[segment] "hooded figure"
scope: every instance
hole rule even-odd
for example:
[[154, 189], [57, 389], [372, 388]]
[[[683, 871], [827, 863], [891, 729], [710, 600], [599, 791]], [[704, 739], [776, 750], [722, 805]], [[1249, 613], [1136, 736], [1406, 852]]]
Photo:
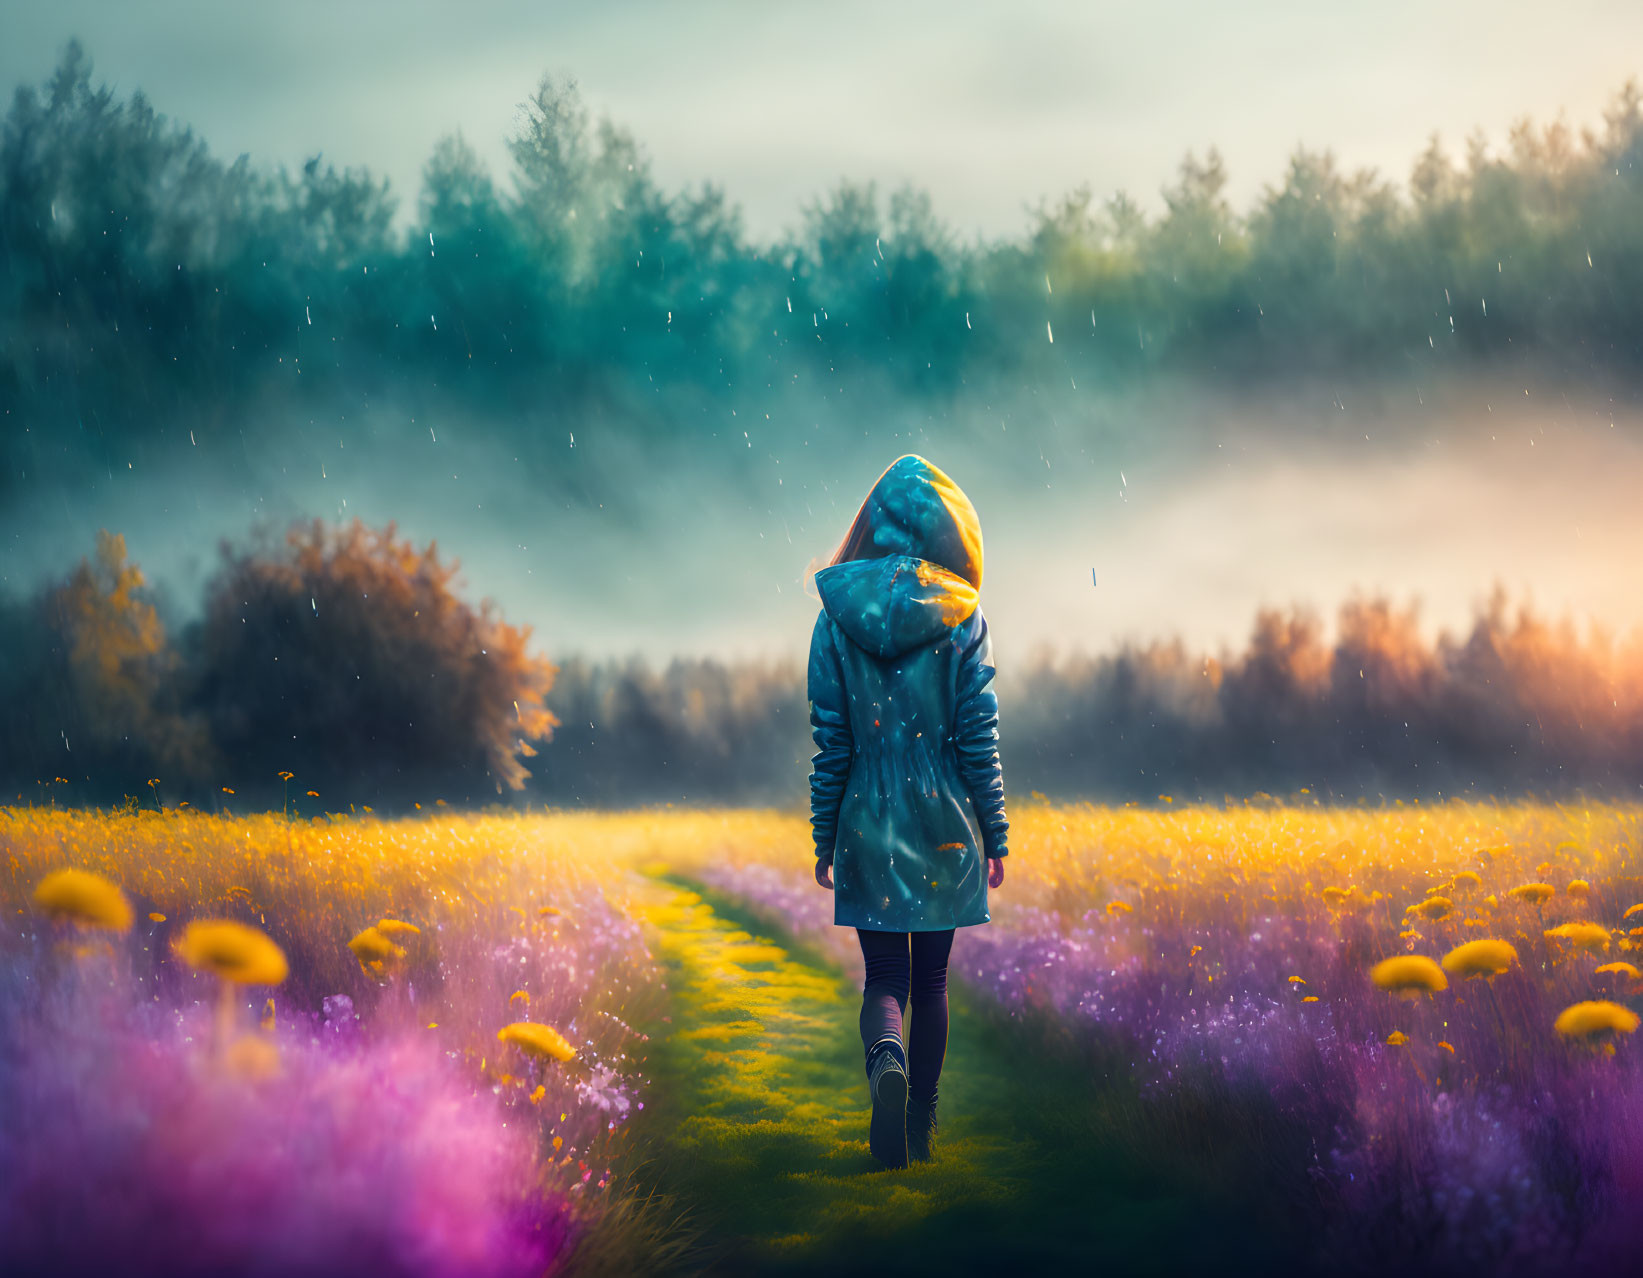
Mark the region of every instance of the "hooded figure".
[[1006, 831], [990, 637], [977, 601], [982, 575], [982, 541], [975, 507], [946, 473], [911, 453], [896, 460], [875, 483], [832, 562], [814, 575], [823, 607], [813, 633], [808, 666], [810, 718], [817, 751], [812, 760], [812, 822], [817, 858], [832, 863], [836, 924], [880, 931], [936, 931], [989, 922], [986, 858], [1006, 856]]

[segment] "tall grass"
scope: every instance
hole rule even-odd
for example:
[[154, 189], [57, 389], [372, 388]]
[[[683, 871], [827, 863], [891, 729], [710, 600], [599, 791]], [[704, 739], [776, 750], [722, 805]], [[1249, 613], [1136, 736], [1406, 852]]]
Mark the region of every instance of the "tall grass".
[[[1304, 1239], [1322, 1267], [1361, 1272], [1397, 1265], [1418, 1272], [1540, 1272], [1635, 1254], [1643, 1233], [1629, 1205], [1643, 1166], [1643, 1073], [1624, 1010], [1560, 1034], [1558, 1015], [1576, 1002], [1642, 1006], [1628, 909], [1643, 901], [1637, 854], [1643, 809], [1622, 805], [1455, 804], [1358, 810], [1282, 805], [1154, 810], [1028, 805], [1015, 811], [1005, 886], [993, 896], [995, 923], [960, 933], [952, 962], [966, 983], [1018, 1019], [1059, 1024], [1090, 1062], [1092, 1087], [1114, 1064], [1139, 1086], [1140, 1108], [1107, 1117], [1127, 1129], [1137, 1158], [1174, 1159], [1182, 1173]], [[719, 890], [737, 892], [795, 931], [826, 938], [848, 962], [849, 932], [830, 929], [831, 899], [812, 884], [797, 821], [788, 832], [738, 844], [697, 871]], [[1516, 956], [1500, 974], [1441, 973], [1443, 989], [1388, 990], [1369, 975], [1384, 958], [1421, 953], [1435, 960], [1480, 937], [1506, 941]], [[1549, 886], [1545, 899], [1511, 890], [1531, 882]]]
[[[283, 819], [0, 810], [0, 901], [15, 923], [0, 942], [0, 1110], [0, 1268], [182, 1273], [256, 1273], [525, 1274], [557, 1269], [594, 1247], [605, 1215], [632, 1216], [618, 1162], [628, 1121], [643, 1104], [644, 1023], [657, 1013], [662, 990], [638, 924], [626, 912], [617, 876], [581, 849], [619, 845], [597, 818], [520, 821], [469, 817], [393, 823], [351, 818]], [[234, 918], [267, 933], [288, 959], [289, 975], [275, 987], [226, 984], [183, 961], [174, 944], [191, 918]], [[124, 891], [137, 921], [124, 933], [44, 918], [30, 898], [40, 878], [63, 866], [103, 875]], [[576, 1053], [569, 1061], [535, 1057], [497, 1039], [502, 1027], [525, 1020], [553, 1027]], [[386, 917], [404, 924], [374, 949], [348, 943]]]

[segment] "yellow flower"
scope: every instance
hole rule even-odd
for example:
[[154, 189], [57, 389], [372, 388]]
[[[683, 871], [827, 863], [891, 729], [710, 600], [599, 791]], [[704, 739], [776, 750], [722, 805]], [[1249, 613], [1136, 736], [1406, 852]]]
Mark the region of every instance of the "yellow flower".
[[1453, 1046], [1446, 1041], [1439, 1040], [1437, 1046], [1448, 1051], [1452, 1054], [1454, 1054], [1455, 1050]]
[[1438, 964], [1428, 957], [1420, 955], [1404, 955], [1387, 959], [1375, 965], [1370, 972], [1370, 979], [1378, 988], [1400, 992], [1439, 991], [1447, 988], [1448, 982]]
[[74, 869], [61, 869], [46, 875], [35, 888], [34, 903], [53, 918], [82, 926], [124, 931], [132, 925], [132, 911], [122, 891], [112, 882], [98, 875]]
[[1639, 1016], [1622, 1005], [1607, 1001], [1599, 1000], [1576, 1003], [1565, 1009], [1556, 1019], [1554, 1027], [1557, 1033], [1567, 1038], [1589, 1038], [1606, 1032], [1633, 1033], [1639, 1025]]
[[1133, 908], [1128, 904], [1119, 900], [1113, 900], [1108, 903], [1106, 907], [1106, 912], [1110, 915], [1116, 915], [1120, 913], [1133, 913]]
[[539, 1084], [530, 1094], [529, 1099], [534, 1104], [540, 1104], [545, 1095], [545, 1085]]
[[530, 1002], [530, 996], [528, 992], [523, 990], [517, 990], [509, 997], [509, 1005], [519, 1000], [528, 1006]]
[[550, 905], [541, 907], [538, 911], [539, 917], [549, 917], [561, 915], [563, 912], [560, 908]]
[[1643, 913], [1643, 903], [1635, 904], [1627, 909], [1623, 915], [1623, 919], [1628, 919], [1639, 913]]
[[1633, 980], [1643, 979], [1643, 975], [1636, 966], [1628, 962], [1618, 961], [1598, 966], [1595, 970], [1595, 974], [1604, 974], [1611, 973], [1625, 976]]
[[1608, 931], [1602, 926], [1588, 922], [1570, 922], [1545, 931], [1544, 935], [1549, 938], [1558, 938], [1568, 941], [1574, 950], [1602, 953], [1609, 949], [1610, 937]]
[[1304, 1003], [1315, 1003], [1319, 1001], [1318, 996], [1304, 996], [1301, 1001]]
[[226, 980], [241, 984], [279, 985], [288, 976], [288, 964], [282, 951], [266, 934], [255, 928], [230, 920], [198, 920], [190, 923], [174, 944], [178, 955], [192, 966], [213, 971]]
[[1574, 897], [1587, 897], [1590, 892], [1590, 885], [1588, 881], [1581, 879], [1573, 879], [1567, 886], [1567, 894]]
[[1424, 918], [1435, 921], [1440, 920], [1448, 916], [1453, 911], [1453, 903], [1447, 898], [1439, 896], [1433, 896], [1418, 904], [1406, 908], [1406, 914], [1415, 913]]
[[1455, 886], [1460, 887], [1475, 888], [1481, 886], [1481, 877], [1475, 872], [1462, 870], [1453, 877]]
[[392, 936], [400, 934], [409, 934], [420, 935], [421, 929], [413, 924], [392, 918], [383, 918], [375, 926], [377, 931], [385, 936]]
[[1415, 940], [1422, 939], [1422, 934], [1417, 931], [1412, 929], [1399, 932], [1399, 939], [1408, 940]]
[[1321, 895], [1327, 903], [1333, 906], [1338, 906], [1356, 893], [1355, 885], [1344, 888], [1329, 886], [1322, 889]]
[[555, 1030], [545, 1025], [528, 1022], [517, 1022], [504, 1027], [497, 1036], [500, 1041], [514, 1044], [529, 1054], [545, 1059], [550, 1058], [566, 1062], [576, 1055], [575, 1049]]
[[347, 944], [363, 966], [368, 963], [380, 965], [388, 961], [405, 957], [406, 951], [373, 925], [357, 933]]
[[1395, 1046], [1401, 1046], [1406, 1045], [1409, 1041], [1408, 1036], [1400, 1031], [1393, 1031], [1385, 1041], [1388, 1045]]
[[1498, 896], [1491, 894], [1484, 898], [1486, 904], [1491, 907], [1498, 907]]
[[1502, 974], [1518, 960], [1514, 946], [1502, 940], [1485, 938], [1465, 943], [1454, 948], [1442, 958], [1441, 966], [1447, 971], [1462, 977], [1492, 976]]
[[160, 923], [166, 921], [167, 917], [164, 913], [151, 912], [148, 917], [153, 922]]
[[1292, 975], [1287, 978], [1289, 983], [1294, 984], [1306, 984], [1305, 980], [1301, 977], [1297, 975]]
[[1538, 905], [1549, 899], [1554, 895], [1555, 889], [1549, 884], [1537, 882], [1533, 882], [1520, 885], [1509, 890], [1509, 895], [1531, 904]]

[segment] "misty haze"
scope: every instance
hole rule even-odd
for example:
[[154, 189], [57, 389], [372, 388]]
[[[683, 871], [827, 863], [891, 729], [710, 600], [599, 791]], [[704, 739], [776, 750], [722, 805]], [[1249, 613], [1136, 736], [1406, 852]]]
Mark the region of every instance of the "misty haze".
[[[1246, 208], [1233, 208], [1217, 153], [1186, 155], [1152, 215], [1126, 194], [1081, 188], [1039, 207], [1019, 234], [963, 241], [918, 189], [842, 181], [799, 210], [793, 235], [762, 240], [716, 187], [662, 188], [640, 139], [590, 113], [574, 83], [545, 78], [525, 102], [499, 173], [458, 135], [437, 145], [414, 192], [315, 157], [296, 170], [221, 160], [143, 94], [110, 92], [77, 45], [45, 83], [20, 90], [6, 125], [4, 570], [14, 633], [31, 633], [99, 528], [119, 536], [153, 609], [167, 712], [204, 735], [188, 765], [120, 730], [123, 764], [73, 754], [74, 678], [49, 676], [51, 637], [11, 675], [43, 697], [8, 757], [9, 784], [20, 791], [62, 772], [97, 794], [127, 790], [165, 760], [181, 785], [254, 784], [212, 738], [198, 674], [202, 616], [225, 580], [221, 547], [268, 546], [312, 518], [384, 528], [460, 567], [452, 588], [493, 603], [559, 673], [544, 702], [559, 718], [525, 792], [568, 802], [794, 796], [809, 754], [800, 666], [816, 604], [808, 574], [831, 554], [868, 485], [895, 455], [929, 455], [971, 493], [986, 526], [989, 604], [1019, 779], [1054, 792], [1129, 795], [1305, 785], [1348, 794], [1632, 783], [1635, 769], [1594, 738], [1567, 760], [1520, 716], [1524, 693], [1492, 683], [1515, 733], [1477, 751], [1468, 714], [1403, 743], [1350, 746], [1330, 762], [1256, 724], [1230, 727], [1219, 681], [1256, 662], [1268, 614], [1306, 618], [1313, 643], [1351, 645], [1338, 608], [1372, 603], [1401, 618], [1398, 637], [1453, 682], [1445, 648], [1510, 625], [1555, 628], [1571, 681], [1636, 686], [1630, 648], [1610, 648], [1643, 620], [1633, 555], [1640, 528], [1636, 309], [1638, 93], [1628, 85], [1587, 131], [1527, 122], [1456, 157], [1435, 137], [1400, 184], [1303, 148]], [[1179, 654], [1165, 685], [1116, 693], [1109, 671], [1166, 648]], [[1297, 692], [1320, 733], [1344, 713], [1319, 686]], [[1377, 710], [1407, 726], [1402, 691]], [[1072, 697], [1083, 723], [1050, 722]], [[354, 777], [352, 797], [391, 797]]]

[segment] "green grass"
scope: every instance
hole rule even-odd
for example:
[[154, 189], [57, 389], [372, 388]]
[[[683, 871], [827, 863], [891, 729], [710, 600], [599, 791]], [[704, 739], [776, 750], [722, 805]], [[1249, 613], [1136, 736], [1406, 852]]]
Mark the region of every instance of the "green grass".
[[826, 957], [792, 943], [734, 904], [674, 879], [650, 880], [645, 911], [671, 990], [670, 1023], [655, 1026], [652, 1099], [638, 1133], [656, 1191], [681, 1208], [693, 1238], [674, 1268], [715, 1273], [835, 1274], [869, 1268], [912, 1274], [1056, 1268], [1129, 1273], [1284, 1271], [1294, 1259], [1254, 1240], [1263, 1233], [1228, 1207], [1213, 1207], [1160, 1160], [1123, 1148], [1137, 1105], [1119, 1069], [1094, 1077], [1087, 1060], [1059, 1048], [1038, 1031], [976, 1009], [962, 991], [955, 992], [936, 1159], [901, 1170], [882, 1170], [866, 1149], [868, 1097], [857, 1027], [860, 993]]

